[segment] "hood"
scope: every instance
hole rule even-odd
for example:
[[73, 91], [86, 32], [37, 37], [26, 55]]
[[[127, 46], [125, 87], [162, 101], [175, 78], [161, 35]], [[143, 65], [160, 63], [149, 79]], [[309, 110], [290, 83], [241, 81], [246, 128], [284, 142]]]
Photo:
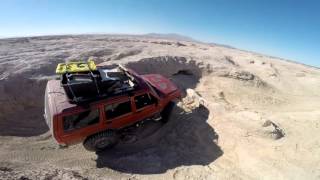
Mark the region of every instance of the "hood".
[[166, 95], [172, 92], [177, 90], [178, 89], [176, 85], [172, 83], [169, 79], [166, 78], [161, 75], [157, 74], [150, 74], [146, 75], [142, 75], [142, 78], [148, 82], [159, 91], [165, 95]]

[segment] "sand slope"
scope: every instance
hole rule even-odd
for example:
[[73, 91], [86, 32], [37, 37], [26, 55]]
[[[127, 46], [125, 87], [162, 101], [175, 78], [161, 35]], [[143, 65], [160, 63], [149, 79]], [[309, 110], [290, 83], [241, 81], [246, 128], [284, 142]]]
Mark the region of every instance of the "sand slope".
[[[0, 39], [0, 179], [24, 178], [37, 179], [206, 179], [320, 179], [320, 70], [315, 68], [259, 54], [221, 46], [192, 42], [171, 40], [140, 36], [84, 35], [82, 36], [55, 36], [9, 39]], [[54, 70], [57, 63], [77, 59], [86, 59], [93, 56], [97, 62], [107, 64], [122, 63], [142, 74], [149, 73], [159, 73], [173, 80], [185, 93], [185, 98], [176, 106], [168, 124], [164, 125], [150, 121], [131, 133], [137, 138], [135, 142], [122, 142], [114, 149], [97, 154], [85, 151], [81, 144], [62, 149], [58, 148], [51, 138], [43, 119], [43, 92], [47, 80], [54, 77]]]

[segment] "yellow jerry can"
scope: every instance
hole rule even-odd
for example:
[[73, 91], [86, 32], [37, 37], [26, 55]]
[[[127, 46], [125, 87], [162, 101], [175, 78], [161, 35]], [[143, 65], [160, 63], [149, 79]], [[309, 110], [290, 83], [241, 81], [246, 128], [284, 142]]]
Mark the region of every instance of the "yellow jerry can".
[[68, 72], [69, 73], [86, 72], [93, 71], [97, 69], [94, 61], [92, 60], [88, 60], [88, 62], [77, 62], [59, 63], [57, 66], [56, 70], [56, 74], [63, 74]]

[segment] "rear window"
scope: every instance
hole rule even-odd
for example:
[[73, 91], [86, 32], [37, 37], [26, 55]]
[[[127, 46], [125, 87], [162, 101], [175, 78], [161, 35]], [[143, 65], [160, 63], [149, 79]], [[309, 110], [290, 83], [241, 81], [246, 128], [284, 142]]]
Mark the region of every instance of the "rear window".
[[45, 101], [44, 99], [45, 103], [44, 102], [45, 106], [44, 111], [44, 115], [46, 122], [46, 123], [51, 130], [51, 120], [52, 122], [50, 110], [49, 106], [48, 95], [47, 89], [46, 88], [45, 95], [45, 99], [44, 97]]
[[77, 114], [66, 116], [63, 119], [63, 125], [64, 131], [69, 131], [73, 130], [87, 127], [91, 125], [96, 124], [99, 122], [99, 110], [97, 109], [93, 110], [88, 110]]

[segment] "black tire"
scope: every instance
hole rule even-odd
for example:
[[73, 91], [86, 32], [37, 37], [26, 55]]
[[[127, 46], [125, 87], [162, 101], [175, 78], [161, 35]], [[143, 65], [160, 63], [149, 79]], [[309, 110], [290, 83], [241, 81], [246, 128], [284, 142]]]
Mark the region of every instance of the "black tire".
[[173, 109], [175, 105], [175, 102], [172, 102], [172, 101], [168, 103], [162, 111], [161, 113], [162, 119], [160, 120], [164, 123], [167, 123], [168, 122]]
[[117, 134], [116, 132], [112, 130], [108, 130], [100, 133], [98, 133], [88, 137], [83, 143], [83, 147], [84, 146], [86, 150], [91, 151], [98, 152], [107, 149], [111, 148], [117, 144], [119, 139]]

